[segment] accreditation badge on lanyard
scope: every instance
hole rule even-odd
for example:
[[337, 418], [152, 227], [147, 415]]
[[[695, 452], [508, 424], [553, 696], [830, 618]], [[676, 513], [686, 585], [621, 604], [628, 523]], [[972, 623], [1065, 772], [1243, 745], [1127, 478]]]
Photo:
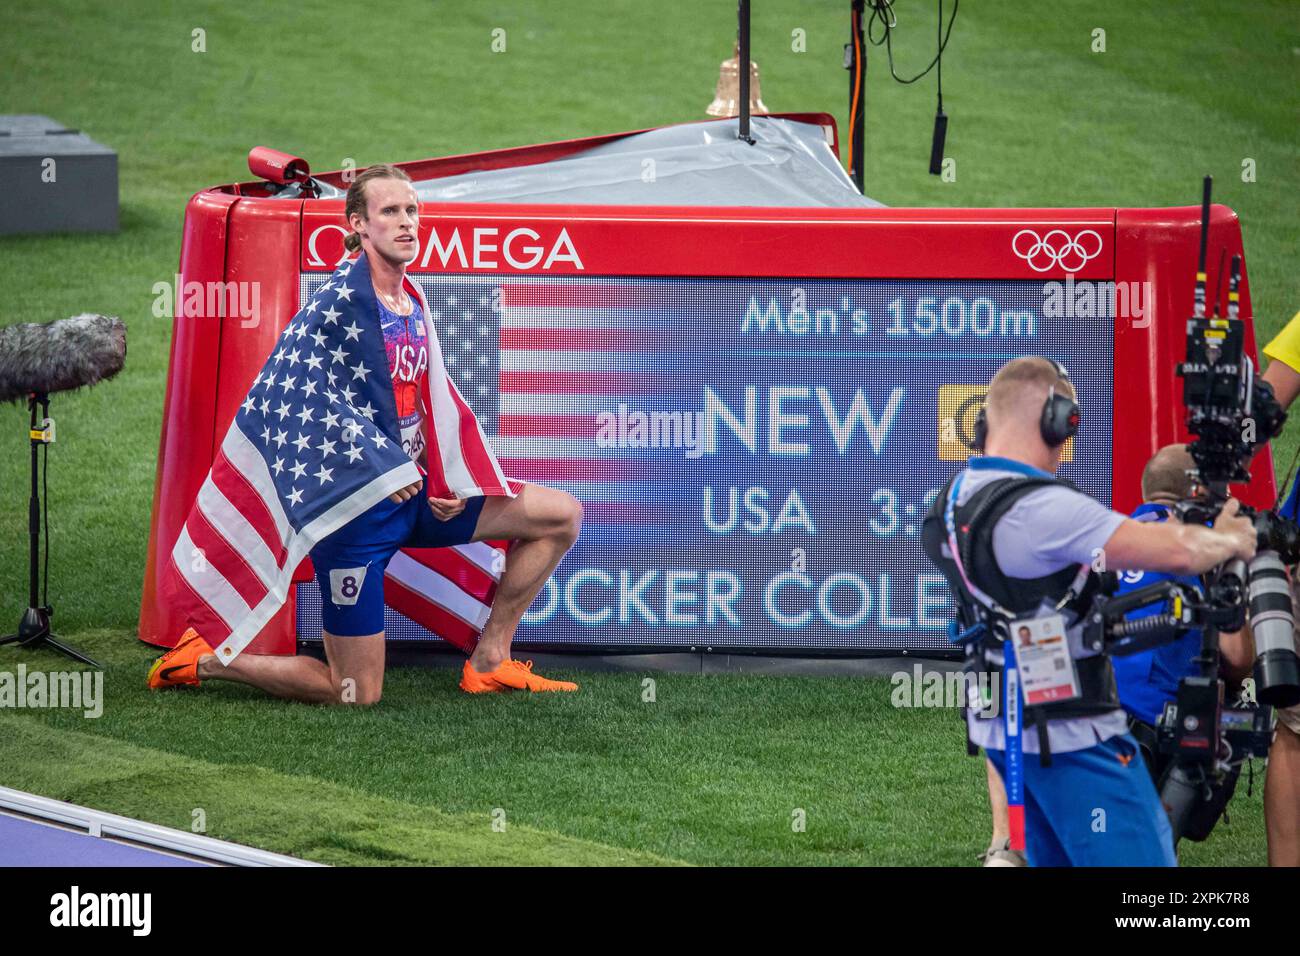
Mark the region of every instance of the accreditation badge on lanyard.
[[1030, 706], [1076, 699], [1081, 695], [1076, 667], [1070, 653], [1063, 616], [1059, 614], [1015, 620], [1010, 624], [1010, 641], [1013, 647], [1025, 705]]
[[1011, 850], [1025, 850], [1023, 793], [1024, 773], [1021, 734], [1023, 719], [1021, 703], [1028, 706], [1074, 699], [1080, 696], [1077, 672], [1070, 654], [1064, 619], [1060, 614], [1018, 619], [1011, 622], [1008, 637], [1004, 642], [1004, 715], [1005, 721], [1008, 813]]

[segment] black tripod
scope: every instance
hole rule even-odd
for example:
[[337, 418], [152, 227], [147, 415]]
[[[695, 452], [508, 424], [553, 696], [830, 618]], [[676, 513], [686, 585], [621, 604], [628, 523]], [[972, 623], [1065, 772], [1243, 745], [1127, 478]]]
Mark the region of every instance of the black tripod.
[[[29, 507], [29, 605], [22, 618], [17, 632], [0, 639], [0, 645], [15, 643], [21, 647], [32, 648], [48, 647], [78, 661], [96, 667], [102, 666], [80, 651], [60, 641], [50, 631], [50, 618], [54, 609], [47, 604], [38, 605], [38, 593], [40, 589], [39, 544], [42, 521], [40, 508], [38, 450], [42, 446], [48, 447], [52, 437], [43, 424], [48, 420], [49, 398], [47, 392], [32, 393], [29, 402], [31, 413], [30, 435], [31, 457], [31, 487]], [[42, 427], [38, 428], [37, 406], [41, 409], [40, 423]], [[48, 541], [45, 555], [48, 562]]]

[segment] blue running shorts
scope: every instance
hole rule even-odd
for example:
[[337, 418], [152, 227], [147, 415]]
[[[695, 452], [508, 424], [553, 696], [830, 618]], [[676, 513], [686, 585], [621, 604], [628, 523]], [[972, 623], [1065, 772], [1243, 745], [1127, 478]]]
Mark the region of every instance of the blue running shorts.
[[315, 545], [310, 553], [321, 595], [323, 631], [336, 636], [358, 636], [375, 634], [384, 630], [384, 574], [389, 561], [398, 550], [407, 547], [442, 547], [468, 543], [472, 540], [486, 498], [481, 496], [468, 499], [464, 510], [452, 520], [441, 521], [433, 514], [423, 490], [401, 504], [385, 499]]

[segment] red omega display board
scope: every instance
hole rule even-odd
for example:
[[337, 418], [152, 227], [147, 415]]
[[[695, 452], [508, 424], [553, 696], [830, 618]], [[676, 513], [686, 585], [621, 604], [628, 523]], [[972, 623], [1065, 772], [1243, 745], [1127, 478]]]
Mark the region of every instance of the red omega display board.
[[[1177, 365], [1183, 357], [1200, 227], [1198, 208], [897, 209], [708, 207], [693, 207], [422, 203], [418, 257], [409, 269], [426, 293], [452, 374], [489, 434], [507, 475], [566, 489], [584, 502], [584, 533], [526, 617], [519, 638], [548, 648], [723, 649], [859, 654], [942, 648], [947, 593], [919, 551], [919, 522], [934, 492], [965, 458], [982, 387], [1001, 363], [1020, 354], [1045, 354], [1066, 365], [1078, 387], [1084, 423], [1060, 472], [1119, 511], [1138, 505], [1141, 468], [1157, 447], [1186, 438]], [[185, 625], [158, 597], [158, 581], [223, 436], [283, 327], [345, 254], [342, 200], [275, 198], [266, 182], [203, 189], [187, 205], [140, 625], [141, 640], [171, 647]], [[401, 164], [414, 180], [548, 161], [617, 136]], [[292, 654], [305, 620], [293, 595], [249, 649], [259, 653]], [[1240, 223], [1230, 208], [1212, 207], [1209, 286], [1213, 303], [1221, 252], [1242, 254]], [[1243, 501], [1268, 507], [1276, 494], [1271, 458], [1261, 454]], [[1240, 291], [1249, 354], [1255, 355], [1248, 269]], [[346, 189], [340, 171], [316, 178]], [[306, 561], [294, 581], [311, 581]]]

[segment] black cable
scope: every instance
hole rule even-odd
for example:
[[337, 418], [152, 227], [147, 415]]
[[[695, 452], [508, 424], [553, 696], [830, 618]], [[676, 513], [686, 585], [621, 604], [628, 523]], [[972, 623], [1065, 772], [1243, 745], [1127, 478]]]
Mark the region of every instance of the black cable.
[[[922, 78], [938, 65], [943, 51], [947, 45], [959, 6], [959, 0], [954, 0], [947, 31], [943, 32], [936, 55], [925, 69], [909, 79], [903, 79], [896, 73], [892, 56], [892, 44], [891, 31], [898, 25], [893, 9], [893, 0], [870, 0], [872, 11], [867, 28], [867, 40], [873, 45], [879, 46], [883, 44], [886, 48], [891, 76], [900, 84], [911, 84]], [[879, 40], [873, 36], [874, 25], [878, 19], [881, 25], [881, 35]], [[942, 0], [939, 0], [940, 18], [940, 28], [942, 31]]]
[[937, 78], [937, 104], [932, 138], [929, 171], [932, 175], [943, 175], [944, 151], [948, 119], [943, 110], [942, 93], [942, 55], [944, 43], [943, 34], [943, 0], [937, 0], [937, 20], [936, 35], [937, 49], [936, 56]]
[[864, 92], [862, 88], [865, 77], [865, 69], [863, 52], [861, 48], [861, 12], [858, 3], [853, 3], [850, 12], [850, 28], [852, 56], [851, 68], [849, 125], [848, 138], [848, 160], [847, 165], [851, 174], [855, 175], [855, 183], [861, 193], [863, 184], [856, 170], [860, 171], [863, 165], [863, 160], [859, 150], [855, 150], [855, 141], [857, 137], [857, 119], [861, 98]]
[[937, 69], [937, 112], [942, 115], [942, 72], [941, 59], [944, 43], [942, 36], [942, 22], [943, 0], [937, 0], [938, 4], [936, 65]]

